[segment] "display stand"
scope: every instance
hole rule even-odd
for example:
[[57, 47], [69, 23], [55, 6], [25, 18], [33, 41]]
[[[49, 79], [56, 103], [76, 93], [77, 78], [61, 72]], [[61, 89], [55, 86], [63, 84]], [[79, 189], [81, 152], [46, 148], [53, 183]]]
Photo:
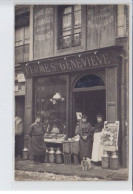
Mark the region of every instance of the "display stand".
[[118, 142], [119, 126], [119, 121], [111, 122], [106, 121], [104, 122], [103, 137], [103, 147], [104, 151], [109, 151], [111, 152], [118, 151]]

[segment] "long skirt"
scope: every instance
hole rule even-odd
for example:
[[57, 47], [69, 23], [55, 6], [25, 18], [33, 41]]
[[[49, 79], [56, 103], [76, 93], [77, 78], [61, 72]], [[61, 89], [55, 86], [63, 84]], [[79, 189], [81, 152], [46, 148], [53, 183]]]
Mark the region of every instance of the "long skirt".
[[92, 139], [93, 138], [89, 137], [85, 140], [84, 141], [81, 137], [80, 140], [80, 157], [82, 160], [83, 157], [90, 158], [91, 158], [92, 150]]
[[39, 156], [37, 157], [44, 156], [45, 156], [46, 150], [45, 142], [44, 141], [43, 136], [38, 136], [40, 135], [36, 136], [32, 136], [30, 140], [30, 155], [32, 155], [34, 157]]
[[101, 143], [101, 138], [102, 132], [97, 132], [99, 133], [94, 133], [94, 138], [92, 152], [92, 161], [96, 162], [100, 162], [102, 160], [103, 150], [103, 145]]

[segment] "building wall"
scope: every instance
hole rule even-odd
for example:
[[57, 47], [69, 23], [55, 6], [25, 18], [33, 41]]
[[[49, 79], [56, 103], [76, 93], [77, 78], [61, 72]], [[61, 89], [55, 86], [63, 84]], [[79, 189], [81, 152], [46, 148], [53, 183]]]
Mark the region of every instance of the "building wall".
[[81, 45], [76, 47], [72, 47], [65, 49], [59, 49], [58, 46], [58, 34], [60, 23], [58, 16], [58, 6], [36, 5], [34, 7], [33, 19], [34, 43], [34, 60], [39, 59], [55, 56], [67, 54], [71, 53], [75, 53], [81, 51], [91, 50], [110, 46], [115, 45], [116, 29], [116, 9], [117, 7], [113, 5], [98, 6], [96, 5], [92, 6], [88, 6], [82, 5], [81, 22]]

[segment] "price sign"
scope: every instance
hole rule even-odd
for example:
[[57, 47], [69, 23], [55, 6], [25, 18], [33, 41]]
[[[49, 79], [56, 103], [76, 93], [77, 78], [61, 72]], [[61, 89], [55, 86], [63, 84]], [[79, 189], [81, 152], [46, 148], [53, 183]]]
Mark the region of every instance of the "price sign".
[[18, 83], [19, 82], [25, 82], [25, 77], [23, 73], [19, 74], [17, 74]]

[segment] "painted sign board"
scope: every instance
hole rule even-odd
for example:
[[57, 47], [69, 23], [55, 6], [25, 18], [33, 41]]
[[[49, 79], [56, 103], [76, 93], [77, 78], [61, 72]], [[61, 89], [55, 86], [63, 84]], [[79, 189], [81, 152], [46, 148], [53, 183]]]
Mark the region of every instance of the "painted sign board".
[[103, 138], [103, 142], [104, 150], [109, 151], [118, 151], [118, 142], [119, 126], [119, 121], [111, 122], [105, 121], [104, 124], [103, 135], [102, 140]]
[[119, 52], [114, 49], [109, 49], [111, 50], [103, 49], [105, 50], [100, 50], [91, 52], [87, 52], [73, 55], [71, 55], [64, 57], [60, 57], [52, 58], [41, 60], [24, 63], [22, 66], [23, 71], [26, 77], [27, 76], [34, 76], [51, 74], [69, 72], [81, 70], [85, 70], [95, 68], [103, 67], [114, 66], [118, 65], [119, 61], [119, 57], [118, 53]]

